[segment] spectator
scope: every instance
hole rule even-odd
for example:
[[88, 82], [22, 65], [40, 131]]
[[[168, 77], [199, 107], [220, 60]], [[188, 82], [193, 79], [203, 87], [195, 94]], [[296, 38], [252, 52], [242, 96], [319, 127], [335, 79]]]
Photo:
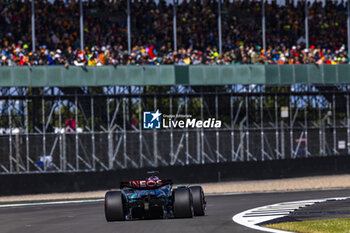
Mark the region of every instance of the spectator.
[[66, 132], [68, 132], [68, 133], [76, 131], [76, 124], [75, 120], [71, 119], [67, 119], [65, 123]]
[[84, 1], [84, 51], [80, 51], [79, 32], [79, 4], [75, 1], [54, 0], [50, 1], [36, 1], [36, 31], [37, 51], [31, 51], [31, 33], [28, 26], [30, 21], [31, 1], [14, 0], [10, 1], [0, 0], [0, 66], [11, 66], [62, 65], [91, 66], [114, 65], [144, 65], [175, 64], [179, 65], [218, 64], [222, 65], [235, 64], [341, 64], [350, 62], [345, 48], [346, 38], [346, 7], [327, 1], [325, 5], [316, 1], [309, 7], [310, 49], [305, 49], [304, 14], [304, 3], [279, 5], [274, 1], [266, 5], [267, 39], [268, 48], [264, 51], [261, 47], [261, 2], [248, 0], [231, 2], [226, 0], [222, 6], [223, 53], [219, 54], [217, 46], [218, 42], [217, 25], [217, 2], [183, 1], [178, 5], [177, 17], [178, 27], [178, 51], [173, 51], [173, 23], [172, 2], [160, 1], [136, 1], [131, 4], [132, 26], [132, 42], [134, 46], [130, 55], [125, 49], [127, 45], [126, 29], [125, 0], [117, 1]]

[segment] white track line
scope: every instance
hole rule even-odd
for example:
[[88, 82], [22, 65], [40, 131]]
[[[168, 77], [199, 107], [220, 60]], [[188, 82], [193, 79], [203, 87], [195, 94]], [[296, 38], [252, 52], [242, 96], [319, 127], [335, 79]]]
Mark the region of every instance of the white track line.
[[[88, 199], [80, 199], [78, 198], [74, 200], [59, 201], [51, 200], [46, 201], [34, 200], [25, 200], [21, 203], [15, 202], [17, 203], [9, 203], [10, 201], [5, 204], [1, 204], [0, 202], [0, 208], [9, 207], [33, 206], [38, 205], [45, 205], [66, 204], [82, 203], [97, 202], [105, 200], [103, 198], [95, 199], [92, 198]], [[264, 194], [285, 193], [306, 192], [327, 191], [343, 190], [343, 188], [336, 188], [334, 189], [329, 189], [309, 190], [305, 190], [279, 191], [257, 192], [247, 192], [225, 193], [215, 193], [205, 194], [205, 196], [228, 196], [243, 195], [260, 194]]]
[[[0, 204], [0, 208], [17, 207], [33, 206], [46, 205], [57, 205], [68, 204], [81, 203], [85, 203], [100, 202], [105, 200], [102, 198], [98, 198], [100, 199], [85, 199], [75, 200], [55, 201], [25, 201], [22, 203], [12, 203]], [[248, 193], [223, 193], [221, 194], [206, 194], [206, 196], [222, 196], [239, 195], [246, 194]], [[250, 193], [248, 194], [253, 194], [254, 193]]]
[[[35, 206], [38, 205], [55, 205], [66, 204], [83, 203], [100, 202], [105, 200], [103, 198], [99, 198], [97, 199], [86, 199], [58, 201], [50, 200], [46, 201], [34, 200], [30, 201], [30, 200], [23, 201], [22, 203], [9, 203], [1, 204], [0, 202], [0, 208], [13, 207]], [[250, 192], [248, 193], [221, 193], [207, 194], [204, 196], [231, 196], [236, 195], [255, 194], [259, 194], [262, 192]], [[280, 190], [276, 192], [280, 193]], [[268, 192], [263, 192], [266, 193], [270, 193]], [[270, 192], [273, 193], [277, 193], [275, 192]], [[282, 193], [284, 192], [283, 190]]]
[[330, 200], [340, 200], [349, 199], [350, 197], [340, 197], [338, 198], [331, 198], [308, 200], [302, 201], [286, 202], [269, 205], [250, 209], [235, 215], [232, 219], [235, 222], [241, 225], [254, 229], [267, 232], [278, 233], [286, 233], [287, 231], [278, 230], [276, 229], [266, 228], [259, 225], [261, 223], [272, 220], [287, 216], [294, 211], [300, 208], [318, 203], [323, 202]]
[[[86, 199], [76, 200], [56, 201], [32, 201], [30, 202], [16, 203], [0, 204], [0, 208], [19, 207], [33, 206], [48, 205], [58, 205], [69, 204], [82, 203], [86, 203], [101, 202], [105, 200], [102, 198], [98, 199]], [[222, 194], [208, 194], [205, 196], [223, 196], [234, 195], [245, 194], [243, 193], [224, 193]]]
[[238, 195], [242, 195], [261, 194], [269, 194], [288, 193], [295, 193], [310, 192], [329, 191], [345, 190], [345, 188], [332, 188], [328, 189], [312, 189], [306, 190], [285, 190], [273, 191], [247, 192], [237, 192], [219, 193], [213, 193], [205, 194], [205, 196], [225, 196]]
[[13, 207], [19, 207], [30, 206], [49, 205], [59, 205], [66, 204], [83, 203], [87, 203], [100, 202], [105, 200], [103, 199], [87, 199], [83, 200], [74, 200], [60, 201], [56, 201], [38, 202], [24, 203], [6, 204], [0, 204], [0, 208]]

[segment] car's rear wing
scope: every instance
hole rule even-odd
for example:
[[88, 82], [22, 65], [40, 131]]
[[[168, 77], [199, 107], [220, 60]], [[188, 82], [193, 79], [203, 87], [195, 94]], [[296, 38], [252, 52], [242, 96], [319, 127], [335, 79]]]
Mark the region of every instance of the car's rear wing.
[[138, 180], [123, 182], [120, 183], [120, 189], [127, 187], [129, 188], [142, 190], [143, 189], [155, 189], [160, 188], [166, 185], [173, 185], [172, 180], [168, 179], [160, 179], [158, 180]]

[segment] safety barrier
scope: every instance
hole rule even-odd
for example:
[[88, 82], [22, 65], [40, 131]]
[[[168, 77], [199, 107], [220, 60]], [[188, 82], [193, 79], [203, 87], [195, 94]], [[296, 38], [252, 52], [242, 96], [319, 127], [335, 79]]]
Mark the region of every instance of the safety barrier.
[[77, 86], [116, 86], [114, 85], [129, 86], [160, 85], [216, 85], [249, 84], [286, 85], [298, 83], [303, 84], [338, 84], [350, 83], [350, 65], [345, 64], [341, 65], [313, 65], [235, 65], [219, 66], [215, 65], [211, 66], [202, 65], [196, 66], [177, 66], [171, 65], [149, 66], [106, 66], [94, 67], [86, 66], [82, 67], [70, 66], [71, 67], [55, 66], [17, 67], [0, 67], [0, 87], [59, 87], [68, 86], [72, 87]]
[[[238, 180], [285, 178], [307, 176], [343, 174], [348, 174], [350, 170], [350, 156], [333, 156], [314, 158], [293, 159], [252, 162], [222, 163], [206, 164], [186, 166], [162, 167], [156, 168], [160, 173], [160, 177], [170, 178], [177, 184], [184, 184], [227, 181]], [[118, 188], [120, 181], [130, 180], [143, 178], [147, 176], [147, 171], [155, 168], [144, 168], [140, 169], [120, 169], [111, 171], [97, 172], [54, 173], [19, 174], [5, 175], [0, 175], [0, 196], [11, 195], [62, 192], [70, 192], [98, 190], [105, 190], [113, 188]]]

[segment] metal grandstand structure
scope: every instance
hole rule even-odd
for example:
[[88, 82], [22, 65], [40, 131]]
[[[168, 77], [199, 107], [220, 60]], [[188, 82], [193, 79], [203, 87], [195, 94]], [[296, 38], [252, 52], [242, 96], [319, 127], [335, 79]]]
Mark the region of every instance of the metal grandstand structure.
[[[305, 35], [305, 39], [306, 43], [304, 47], [309, 48], [309, 8], [316, 0], [293, 0], [295, 6], [298, 2], [305, 5], [304, 21]], [[262, 11], [261, 12], [261, 40], [262, 48], [266, 51], [266, 24], [265, 5], [266, 3], [271, 4], [272, 0], [256, 0], [261, 2]], [[225, 1], [219, 0], [217, 5], [218, 5], [217, 13], [218, 17], [217, 19], [218, 37], [218, 48], [220, 53], [222, 53], [222, 19], [222, 10], [221, 4]], [[127, 29], [128, 49], [129, 55], [131, 52], [132, 45], [131, 42], [131, 21], [130, 4], [132, 4], [131, 0], [126, 0], [126, 13]], [[173, 40], [174, 50], [177, 50], [177, 34], [176, 30], [177, 20], [176, 16], [177, 12], [177, 5], [184, 0], [169, 0], [173, 5]], [[80, 26], [80, 46], [81, 50], [84, 50], [84, 15], [83, 0], [79, 0], [79, 9], [80, 14], [79, 18]], [[350, 54], [350, 7], [349, 0], [337, 0], [337, 5], [342, 4], [347, 5], [347, 42], [348, 54]], [[36, 47], [35, 22], [35, 2], [36, 1], [32, 0], [31, 8], [32, 46], [32, 50], [34, 51]], [[275, 0], [280, 3], [277, 5], [285, 5], [287, 0]], [[327, 0], [320, 0], [325, 4]], [[331, 3], [335, 4], [334, 0]], [[228, 0], [231, 2], [233, 0]], [[292, 2], [291, 0], [288, 2]]]
[[[333, 156], [350, 153], [350, 118], [349, 87], [345, 85], [321, 86], [302, 84], [280, 86], [250, 85], [200, 86], [188, 86], [182, 85], [163, 87], [154, 87], [154, 91], [145, 86], [119, 86], [96, 88], [68, 88], [48, 87], [36, 88], [16, 87], [0, 89], [0, 154], [0, 173], [58, 172], [93, 171], [116, 169], [229, 162], [248, 161], [258, 161], [317, 156]], [[219, 129], [175, 129], [145, 130], [142, 126], [142, 111], [160, 110], [164, 114], [189, 114], [199, 119], [215, 118], [223, 121], [223, 127]], [[65, 123], [67, 119], [73, 119], [80, 130], [69, 131]]]

